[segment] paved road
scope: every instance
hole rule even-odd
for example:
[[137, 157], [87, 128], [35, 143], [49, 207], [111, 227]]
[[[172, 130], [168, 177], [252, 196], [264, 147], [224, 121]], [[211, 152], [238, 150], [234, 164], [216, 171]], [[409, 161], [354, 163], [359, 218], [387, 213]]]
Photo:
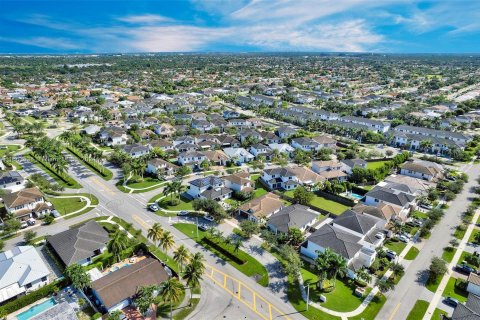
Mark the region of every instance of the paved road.
[[[146, 210], [146, 204], [151, 197], [161, 192], [159, 189], [140, 194], [127, 194], [120, 191], [115, 187], [116, 179], [121, 177], [121, 171], [111, 168], [114, 173], [114, 178], [110, 181], [105, 181], [80, 164], [76, 159], [69, 157], [69, 174], [83, 185], [83, 189], [65, 190], [72, 193], [80, 192], [91, 193], [99, 199], [99, 205], [88, 214], [76, 218], [86, 218], [92, 215], [110, 215], [117, 216], [133, 224], [135, 228], [141, 229], [145, 236], [148, 229], [153, 223], [158, 222], [167, 230], [171, 231], [177, 244], [185, 244], [191, 252], [202, 252], [208, 264], [237, 279], [254, 290], [291, 319], [304, 319], [288, 302], [285, 297], [279, 298], [274, 291], [257, 284], [255, 280], [246, 276], [202, 247], [169, 224], [169, 218], [159, 216]], [[231, 296], [223, 289], [209, 282], [205, 277], [203, 292], [209, 292], [202, 296], [202, 318], [225, 319], [259, 319], [260, 317], [244, 304]], [[68, 228], [68, 222], [64, 225], [59, 223], [44, 231], [36, 230], [40, 236], [43, 232], [50, 233], [53, 229], [60, 232], [62, 228]], [[21, 236], [9, 241], [9, 246], [21, 240]]]
[[410, 264], [401, 280], [394, 290], [387, 294], [387, 301], [377, 316], [377, 319], [396, 320], [405, 319], [417, 300], [427, 295], [425, 285], [428, 275], [427, 270], [431, 260], [435, 256], [442, 257], [443, 248], [447, 246], [450, 240], [455, 227], [460, 223], [462, 214], [469, 205], [469, 198], [476, 196], [471, 190], [474, 186], [478, 185], [477, 179], [480, 174], [480, 163], [473, 165], [467, 165], [459, 170], [469, 175], [469, 182], [465, 184], [463, 191], [451, 204], [449, 208], [445, 211], [445, 215], [438, 225], [433, 229], [431, 237], [425, 243], [417, 258]]

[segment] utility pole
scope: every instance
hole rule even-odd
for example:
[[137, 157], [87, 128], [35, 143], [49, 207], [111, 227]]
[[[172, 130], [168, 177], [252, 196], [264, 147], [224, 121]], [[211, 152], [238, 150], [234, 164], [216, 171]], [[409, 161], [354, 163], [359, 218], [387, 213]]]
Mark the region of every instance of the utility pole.
[[307, 289], [307, 298], [306, 305], [306, 309], [308, 312], [309, 304], [309, 286], [308, 284], [306, 285]]

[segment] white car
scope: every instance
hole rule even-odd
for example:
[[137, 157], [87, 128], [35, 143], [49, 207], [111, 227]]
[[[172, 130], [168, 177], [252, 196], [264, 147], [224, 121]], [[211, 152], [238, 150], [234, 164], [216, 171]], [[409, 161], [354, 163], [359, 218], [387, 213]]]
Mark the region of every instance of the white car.
[[181, 211], [176, 214], [179, 216], [185, 216], [189, 215], [189, 212], [187, 211]]
[[409, 240], [408, 237], [407, 237], [404, 235], [398, 235], [397, 238], [399, 241], [406, 243], [408, 243]]
[[213, 217], [208, 215], [203, 218], [208, 221], [213, 222], [215, 221]]

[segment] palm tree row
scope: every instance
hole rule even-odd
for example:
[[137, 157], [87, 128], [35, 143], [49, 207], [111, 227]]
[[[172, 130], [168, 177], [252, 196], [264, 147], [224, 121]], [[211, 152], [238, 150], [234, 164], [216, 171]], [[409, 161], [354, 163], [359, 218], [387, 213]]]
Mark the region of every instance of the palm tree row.
[[336, 284], [336, 280], [338, 276], [344, 277], [347, 271], [347, 261], [341, 256], [333, 252], [331, 249], [327, 248], [324, 252], [318, 252], [318, 255], [315, 261], [314, 267], [318, 273], [318, 279], [319, 277], [318, 285], [320, 289], [324, 289], [324, 281], [328, 278], [333, 279], [333, 287], [335, 288]]
[[103, 157], [103, 152], [100, 150], [92, 146], [89, 138], [85, 137], [71, 131], [64, 131], [59, 137], [71, 147], [79, 151], [81, 158], [86, 162], [94, 161], [98, 166], [99, 170], [103, 173], [103, 167], [101, 164]]
[[167, 184], [166, 184], [163, 191], [163, 195], [167, 197], [169, 194], [171, 198], [170, 200], [170, 204], [174, 205], [174, 195], [177, 200], [178, 200], [180, 196], [180, 194], [184, 192], [186, 190], [186, 186], [182, 185], [181, 181], [173, 181]]
[[42, 139], [34, 138], [30, 138], [26, 140], [25, 146], [30, 148], [35, 155], [39, 157], [44, 161], [50, 164], [60, 175], [64, 175], [66, 171], [68, 164], [67, 160], [62, 153], [62, 147], [60, 142], [54, 139], [51, 139], [47, 137], [40, 138]]

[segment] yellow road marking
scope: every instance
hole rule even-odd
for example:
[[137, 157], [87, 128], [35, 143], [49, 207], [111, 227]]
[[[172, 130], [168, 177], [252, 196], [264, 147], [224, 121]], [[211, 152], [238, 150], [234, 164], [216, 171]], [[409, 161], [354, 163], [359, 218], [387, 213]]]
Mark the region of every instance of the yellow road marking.
[[398, 311], [399, 307], [400, 307], [401, 303], [398, 303], [394, 310], [393, 311], [390, 317], [389, 316], [389, 320], [392, 320]]
[[272, 320], [273, 315], [272, 314], [272, 305], [270, 304], [268, 304], [269, 308], [269, 319]]
[[133, 214], [135, 215], [132, 215], [132, 218], [137, 222], [143, 227], [147, 229], [151, 227], [142, 219], [137, 215]]

